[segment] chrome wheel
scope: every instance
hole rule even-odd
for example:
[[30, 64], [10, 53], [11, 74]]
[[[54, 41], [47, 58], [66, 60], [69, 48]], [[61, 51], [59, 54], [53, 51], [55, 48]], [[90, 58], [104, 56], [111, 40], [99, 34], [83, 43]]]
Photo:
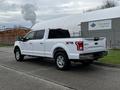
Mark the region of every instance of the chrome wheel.
[[18, 51], [16, 51], [15, 55], [17, 60], [21, 59], [20, 58], [20, 52]]
[[58, 56], [57, 59], [57, 64], [59, 68], [63, 68], [65, 64], [64, 59], [64, 57], [62, 56]]
[[55, 58], [56, 68], [60, 70], [68, 70], [70, 67], [71, 63], [66, 54], [67, 53], [61, 52], [59, 52], [55, 54]]
[[20, 50], [19, 49], [15, 49], [15, 59], [18, 61], [22, 61], [24, 58], [23, 54], [22, 56]]

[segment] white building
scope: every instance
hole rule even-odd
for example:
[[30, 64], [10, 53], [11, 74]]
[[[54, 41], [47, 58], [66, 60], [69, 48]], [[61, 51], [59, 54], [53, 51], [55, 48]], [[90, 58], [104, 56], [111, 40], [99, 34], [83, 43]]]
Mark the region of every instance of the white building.
[[[102, 36], [107, 37], [108, 43], [107, 41], [108, 46], [113, 48], [115, 47], [119, 47], [120, 45], [120, 35], [119, 37], [120, 33], [119, 34], [120, 30], [120, 7], [115, 7], [113, 8], [105, 9], [89, 12], [84, 13], [80, 14], [72, 15], [56, 19], [46, 21], [36, 24], [37, 27], [38, 25], [38, 29], [53, 28], [62, 28], [70, 30], [70, 32], [79, 33], [80, 30], [82, 32], [82, 36], [85, 37], [94, 37], [99, 36], [97, 37]], [[91, 24], [93, 24], [94, 27], [92, 27], [91, 28]], [[102, 26], [99, 26], [100, 25]]]

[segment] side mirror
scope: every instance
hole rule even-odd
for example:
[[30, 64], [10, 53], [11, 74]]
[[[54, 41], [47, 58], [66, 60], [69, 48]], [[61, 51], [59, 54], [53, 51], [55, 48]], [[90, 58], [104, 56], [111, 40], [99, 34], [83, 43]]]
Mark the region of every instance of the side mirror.
[[23, 41], [23, 42], [27, 41], [27, 39], [23, 37], [19, 36], [16, 38], [16, 41]]
[[22, 37], [21, 41], [25, 42], [29, 40], [30, 39], [27, 39], [23, 37]]
[[16, 41], [23, 41], [23, 37], [19, 36], [17, 36], [16, 39]]

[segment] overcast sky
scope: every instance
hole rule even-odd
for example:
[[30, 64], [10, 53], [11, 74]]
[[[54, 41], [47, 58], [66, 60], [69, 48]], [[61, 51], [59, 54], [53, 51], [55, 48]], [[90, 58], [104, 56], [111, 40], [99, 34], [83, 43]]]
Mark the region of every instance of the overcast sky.
[[29, 27], [31, 24], [31, 22], [24, 20], [24, 19], [21, 13], [21, 7], [26, 4], [30, 4], [34, 5], [36, 9], [35, 10], [35, 11], [37, 15], [37, 22], [41, 22], [42, 20], [46, 20], [60, 17], [73, 14], [81, 13], [85, 10], [96, 7], [96, 6], [100, 6], [103, 2], [103, 0], [0, 0], [0, 28], [1, 28], [5, 27], [3, 26], [10, 27], [14, 25], [20, 25], [18, 24]]

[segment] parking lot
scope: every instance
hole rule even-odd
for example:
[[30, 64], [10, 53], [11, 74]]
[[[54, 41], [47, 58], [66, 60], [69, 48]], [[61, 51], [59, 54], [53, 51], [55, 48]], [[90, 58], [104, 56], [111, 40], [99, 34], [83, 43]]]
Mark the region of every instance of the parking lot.
[[71, 70], [67, 71], [62, 71], [56, 70], [54, 63], [52, 60], [29, 57], [30, 58], [26, 57], [25, 61], [21, 62], [19, 62], [15, 61], [13, 51], [13, 47], [0, 47], [0, 90], [70, 90], [68, 89], [75, 90], [119, 90], [120, 88], [120, 69], [118, 68], [105, 67], [101, 66], [92, 65], [88, 66], [84, 66], [78, 63], [76, 64], [72, 64]]

